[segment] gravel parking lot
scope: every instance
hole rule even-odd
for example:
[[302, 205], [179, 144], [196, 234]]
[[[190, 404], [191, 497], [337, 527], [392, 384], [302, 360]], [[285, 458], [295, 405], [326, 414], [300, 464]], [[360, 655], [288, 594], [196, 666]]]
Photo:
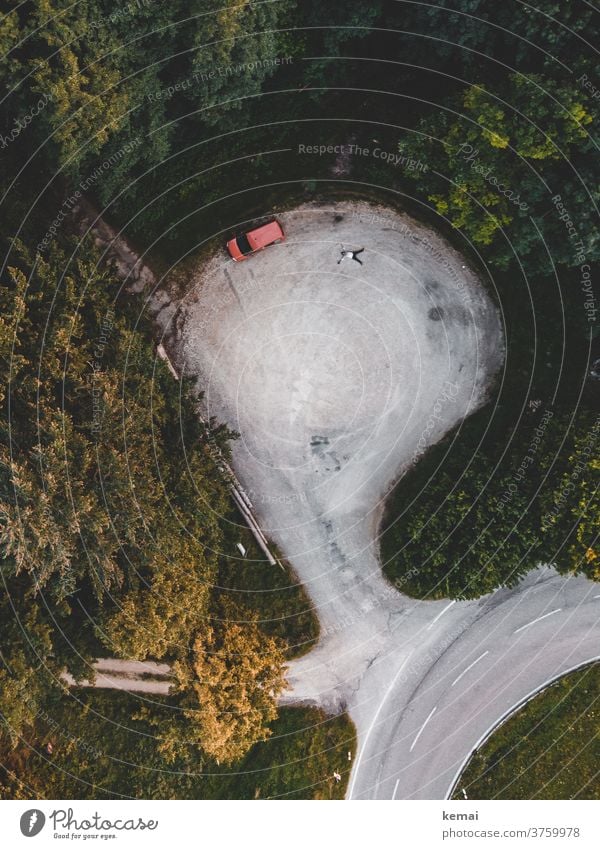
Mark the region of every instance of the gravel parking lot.
[[[481, 284], [462, 259], [443, 239], [401, 213], [364, 203], [344, 202], [327, 206], [305, 205], [279, 216], [288, 239], [241, 263], [233, 263], [221, 249], [199, 271], [183, 302], [161, 312], [165, 331], [185, 372], [197, 376], [198, 389], [204, 392], [204, 411], [242, 434], [233, 447], [233, 466], [249, 494], [265, 532], [281, 547], [307, 588], [322, 623], [321, 645], [290, 670], [291, 698], [312, 699], [332, 708], [348, 701], [367, 667], [385, 650], [394, 620], [406, 611], [408, 600], [384, 581], [377, 557], [376, 531], [384, 496], [395, 479], [430, 445], [481, 404], [504, 356], [500, 316]], [[441, 610], [444, 602], [421, 605], [423, 612], [410, 618], [417, 629]], [[342, 248], [363, 249], [361, 265], [349, 259], [338, 264]]]

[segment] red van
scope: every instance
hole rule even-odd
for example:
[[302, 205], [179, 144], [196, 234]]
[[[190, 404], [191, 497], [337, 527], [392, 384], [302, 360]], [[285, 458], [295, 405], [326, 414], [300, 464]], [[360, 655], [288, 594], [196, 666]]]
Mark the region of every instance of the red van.
[[227, 250], [234, 261], [242, 261], [248, 258], [252, 254], [265, 248], [270, 245], [279, 243], [285, 240], [285, 238], [282, 228], [275, 219], [252, 230], [237, 235], [227, 242]]

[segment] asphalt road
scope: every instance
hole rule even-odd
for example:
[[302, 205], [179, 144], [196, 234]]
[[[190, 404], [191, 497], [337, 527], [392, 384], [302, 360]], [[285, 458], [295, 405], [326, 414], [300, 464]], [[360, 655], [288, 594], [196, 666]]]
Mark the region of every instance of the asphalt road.
[[351, 776], [348, 799], [423, 799], [446, 798], [472, 751], [501, 719], [534, 692], [567, 671], [600, 656], [600, 587], [584, 579], [564, 578], [548, 569], [539, 569], [514, 591], [499, 591], [481, 602], [465, 604], [461, 609], [451, 609], [430, 629], [435, 635], [424, 648], [417, 638], [404, 648], [398, 670], [380, 701], [369, 705], [373, 719], [360, 740], [360, 750]]

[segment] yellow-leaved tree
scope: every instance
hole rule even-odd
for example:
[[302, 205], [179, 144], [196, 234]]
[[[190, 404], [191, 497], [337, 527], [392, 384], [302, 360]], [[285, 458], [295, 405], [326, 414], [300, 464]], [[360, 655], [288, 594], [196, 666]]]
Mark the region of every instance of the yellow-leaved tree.
[[[197, 744], [206, 755], [220, 763], [230, 763], [242, 757], [254, 743], [267, 739], [270, 734], [269, 724], [277, 717], [277, 698], [285, 687], [284, 676], [284, 656], [281, 642], [262, 633], [256, 623], [240, 623], [228, 622], [208, 628], [196, 638], [194, 645], [194, 657], [190, 668], [178, 662], [174, 667], [177, 677], [188, 692], [193, 691], [195, 698], [186, 700], [184, 716], [188, 721], [188, 742]], [[172, 735], [175, 730], [171, 725], [172, 733], [163, 740], [163, 751], [175, 755], [176, 745]]]

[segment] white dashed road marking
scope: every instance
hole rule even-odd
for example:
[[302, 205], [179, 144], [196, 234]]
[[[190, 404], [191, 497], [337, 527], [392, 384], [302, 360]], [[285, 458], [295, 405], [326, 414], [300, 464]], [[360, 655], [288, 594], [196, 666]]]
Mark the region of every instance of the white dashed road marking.
[[413, 750], [421, 735], [431, 718], [437, 709], [437, 706], [432, 709], [432, 710], [421, 727], [419, 731], [414, 739], [412, 744], [410, 747], [410, 751]]
[[427, 628], [427, 630], [431, 628], [440, 618], [447, 610], [455, 604], [455, 600], [454, 600], [447, 605], [434, 619]]
[[514, 631], [515, 634], [546, 618], [558, 612], [560, 612], [561, 608], [558, 608], [543, 615], [522, 626]]
[[475, 660], [464, 670], [459, 675], [453, 682], [451, 685], [452, 687], [471, 669], [490, 652], [487, 650], [482, 654]]
[[356, 760], [348, 793], [348, 798], [352, 800], [352, 794], [363, 756], [371, 733], [377, 722], [378, 717], [383, 707], [388, 696], [392, 692], [398, 678], [413, 653], [414, 649], [412, 649], [402, 663], [379, 705], [368, 730], [363, 744]]

